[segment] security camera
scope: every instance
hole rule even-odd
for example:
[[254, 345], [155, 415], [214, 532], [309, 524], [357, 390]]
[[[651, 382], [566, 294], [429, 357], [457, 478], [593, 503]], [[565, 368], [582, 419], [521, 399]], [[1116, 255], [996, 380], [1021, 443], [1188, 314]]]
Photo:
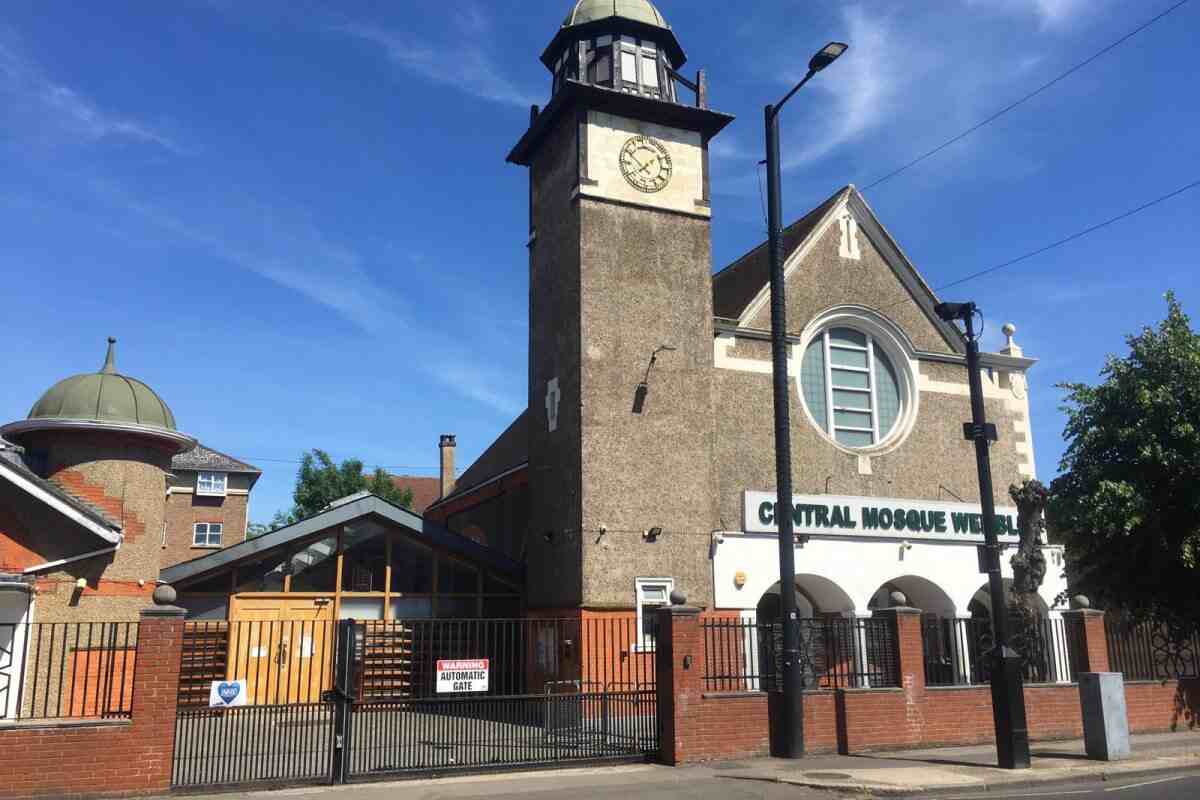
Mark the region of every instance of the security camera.
[[936, 304], [934, 311], [944, 321], [964, 320], [974, 314], [976, 306], [973, 302], [958, 303], [950, 302], [944, 302]]

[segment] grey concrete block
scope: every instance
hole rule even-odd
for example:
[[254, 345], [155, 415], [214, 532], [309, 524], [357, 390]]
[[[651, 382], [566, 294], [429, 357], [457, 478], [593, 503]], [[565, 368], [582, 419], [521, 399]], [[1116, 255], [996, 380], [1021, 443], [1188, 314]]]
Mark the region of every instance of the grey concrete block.
[[1131, 752], [1125, 694], [1122, 673], [1079, 673], [1079, 688], [1086, 754], [1090, 759], [1112, 761], [1128, 758]]

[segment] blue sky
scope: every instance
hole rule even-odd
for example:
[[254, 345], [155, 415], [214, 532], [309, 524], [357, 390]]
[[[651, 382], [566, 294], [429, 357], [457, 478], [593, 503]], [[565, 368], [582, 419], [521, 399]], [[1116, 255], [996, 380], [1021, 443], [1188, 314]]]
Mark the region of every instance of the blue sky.
[[[4, 315], [0, 420], [19, 419], [55, 379], [101, 366], [105, 335], [119, 336], [119, 366], [161, 392], [187, 433], [265, 469], [251, 506], [258, 521], [289, 503], [296, 458], [311, 446], [406, 472], [435, 473], [438, 433], [457, 433], [462, 466], [470, 462], [525, 404], [526, 278], [526, 172], [503, 161], [528, 121], [528, 105], [547, 101], [549, 77], [537, 59], [568, 8], [568, 2], [140, 2], [78, 3], [8, 0], [0, 17], [0, 256]], [[813, 50], [832, 38], [848, 41], [852, 49], [789, 104], [784, 121], [786, 217], [794, 218], [847, 182], [863, 186], [984, 117], [1173, 4], [1108, 0], [945, 0], [935, 3], [741, 1], [736, 4], [660, 0], [695, 69], [709, 70], [712, 105], [739, 117], [713, 144], [714, 267], [722, 267], [765, 236], [755, 162], [760, 158], [762, 106], [785, 93]], [[1200, 3], [1193, 2], [981, 131], [865, 194], [878, 215], [934, 287], [1043, 245], [1200, 178], [1200, 104], [1194, 102], [1200, 52]], [[1195, 243], [1200, 189], [1078, 241], [947, 293], [983, 305], [995, 349], [1001, 322], [1012, 320], [1027, 354], [1042, 359], [1030, 376], [1039, 475], [1053, 477], [1062, 447], [1059, 381], [1094, 381], [1107, 353], [1124, 351], [1123, 336], [1162, 317], [1168, 287], [1194, 312], [1200, 299]]]

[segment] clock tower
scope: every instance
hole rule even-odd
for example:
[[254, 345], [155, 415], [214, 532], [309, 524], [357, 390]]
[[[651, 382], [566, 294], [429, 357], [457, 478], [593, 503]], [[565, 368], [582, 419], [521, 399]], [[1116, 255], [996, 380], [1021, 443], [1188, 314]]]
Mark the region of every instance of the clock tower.
[[678, 73], [686, 57], [672, 29], [649, 0], [578, 0], [540, 59], [553, 74], [551, 99], [544, 109], [532, 108], [530, 125], [507, 159], [529, 168], [529, 470], [531, 513], [526, 551], [530, 575], [540, 576], [526, 588], [531, 609], [630, 608], [636, 579], [668, 576], [693, 602], [710, 604], [709, 533], [717, 526], [712, 468], [715, 433], [712, 408], [713, 331], [708, 150], [710, 141], [733, 117], [708, 109], [704, 73], [689, 79]]

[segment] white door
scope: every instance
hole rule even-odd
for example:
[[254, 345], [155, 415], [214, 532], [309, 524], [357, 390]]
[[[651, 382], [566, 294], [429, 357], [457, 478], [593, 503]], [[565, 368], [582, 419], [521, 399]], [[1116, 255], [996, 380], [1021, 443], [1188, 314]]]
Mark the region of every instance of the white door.
[[0, 591], [0, 721], [17, 717], [21, 681], [23, 673], [26, 636], [32, 612], [31, 596], [24, 591]]

